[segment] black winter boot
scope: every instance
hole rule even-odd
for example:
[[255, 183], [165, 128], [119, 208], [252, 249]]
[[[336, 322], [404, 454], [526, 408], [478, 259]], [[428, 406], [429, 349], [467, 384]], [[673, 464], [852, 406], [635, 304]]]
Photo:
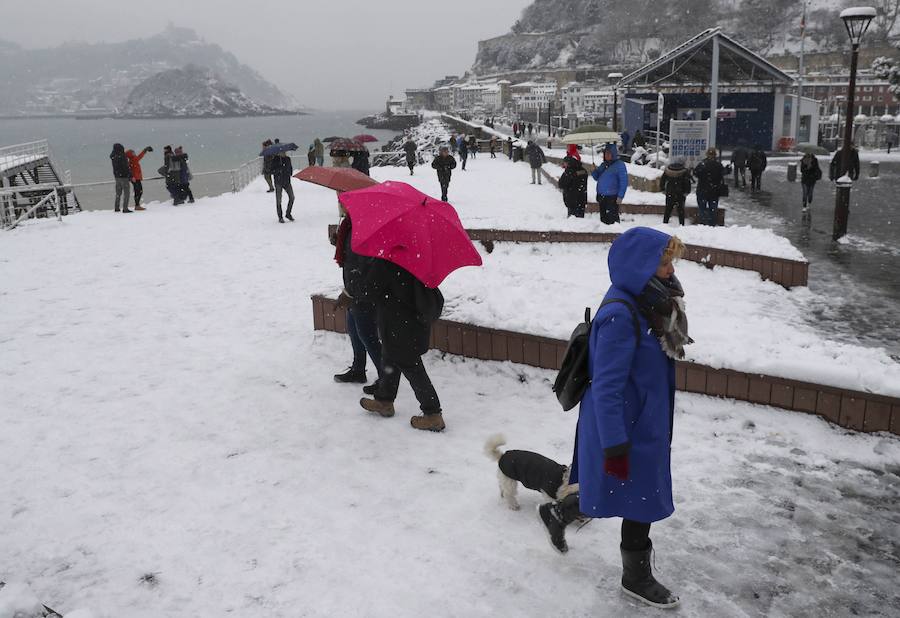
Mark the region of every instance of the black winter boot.
[[648, 539], [648, 545], [646, 549], [638, 551], [621, 550], [623, 564], [622, 589], [626, 594], [647, 604], [659, 608], [675, 608], [679, 603], [679, 598], [654, 578], [651, 571], [651, 562], [652, 544]]
[[565, 538], [565, 530], [566, 526], [582, 518], [579, 508], [579, 495], [575, 493], [567, 496], [558, 502], [552, 502], [543, 504], [538, 507], [538, 513], [552, 546], [560, 553], [567, 553], [568, 547]]
[[344, 373], [334, 375], [335, 382], [342, 383], [360, 383], [364, 384], [367, 382], [367, 378], [365, 370], [358, 370], [351, 367]]

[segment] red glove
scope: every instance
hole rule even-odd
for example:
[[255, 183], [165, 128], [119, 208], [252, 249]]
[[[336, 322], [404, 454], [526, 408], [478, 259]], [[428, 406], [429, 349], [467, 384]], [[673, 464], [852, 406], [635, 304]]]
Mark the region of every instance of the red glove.
[[629, 472], [629, 465], [628, 454], [618, 456], [605, 458], [604, 463], [604, 471], [609, 475], [623, 481], [628, 480]]

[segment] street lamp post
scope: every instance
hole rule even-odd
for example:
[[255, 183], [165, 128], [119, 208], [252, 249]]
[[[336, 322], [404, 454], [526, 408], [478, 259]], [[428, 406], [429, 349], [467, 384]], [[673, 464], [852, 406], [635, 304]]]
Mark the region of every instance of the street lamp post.
[[860, 42], [863, 35], [867, 30], [872, 20], [876, 15], [876, 10], [871, 7], [855, 7], [843, 10], [840, 15], [846, 27], [852, 47], [851, 61], [843, 144], [838, 173], [833, 231], [833, 240], [837, 240], [846, 235], [848, 226], [850, 195], [852, 181], [844, 178], [848, 172], [850, 163], [857, 66]]
[[613, 114], [613, 118], [612, 131], [618, 133], [618, 105], [617, 101], [618, 87], [618, 81], [623, 77], [623, 73], [615, 72], [608, 74], [608, 79], [611, 81], [615, 80], [613, 87], [614, 93]]

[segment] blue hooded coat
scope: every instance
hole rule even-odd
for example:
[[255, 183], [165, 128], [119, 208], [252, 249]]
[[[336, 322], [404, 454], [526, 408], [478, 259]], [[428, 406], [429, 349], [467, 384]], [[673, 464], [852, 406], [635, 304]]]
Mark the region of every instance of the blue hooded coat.
[[[570, 482], [580, 484], [580, 511], [590, 517], [620, 517], [646, 523], [662, 520], [674, 512], [670, 465], [670, 449], [674, 409], [675, 375], [674, 362], [665, 355], [658, 339], [651, 333], [648, 321], [638, 312], [641, 336], [637, 343], [631, 312], [623, 303], [611, 303], [599, 310], [593, 320], [589, 343], [589, 368], [592, 381], [581, 401]], [[624, 299], [637, 310], [636, 299], [655, 272], [671, 236], [648, 228], [639, 227], [628, 230], [613, 243], [608, 258], [611, 286], [604, 299]], [[624, 482], [604, 473], [605, 450], [621, 451], [627, 448], [630, 469], [628, 479]]]
[[611, 161], [604, 161], [593, 171], [592, 176], [597, 183], [596, 187], [597, 189], [598, 203], [600, 196], [616, 196], [620, 198], [624, 198], [628, 185], [628, 176], [625, 164], [619, 158], [616, 144], [607, 144], [606, 151], [611, 153]]

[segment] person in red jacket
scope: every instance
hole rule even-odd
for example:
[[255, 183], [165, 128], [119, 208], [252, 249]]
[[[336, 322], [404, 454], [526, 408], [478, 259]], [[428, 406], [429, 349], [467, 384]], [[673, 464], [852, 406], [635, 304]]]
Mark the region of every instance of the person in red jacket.
[[125, 154], [128, 160], [132, 175], [131, 181], [133, 188], [135, 207], [133, 208], [137, 211], [142, 211], [146, 209], [139, 204], [142, 196], [142, 169], [140, 163], [141, 160], [147, 152], [152, 152], [153, 148], [147, 145], [138, 155], [131, 149], [127, 150]]

